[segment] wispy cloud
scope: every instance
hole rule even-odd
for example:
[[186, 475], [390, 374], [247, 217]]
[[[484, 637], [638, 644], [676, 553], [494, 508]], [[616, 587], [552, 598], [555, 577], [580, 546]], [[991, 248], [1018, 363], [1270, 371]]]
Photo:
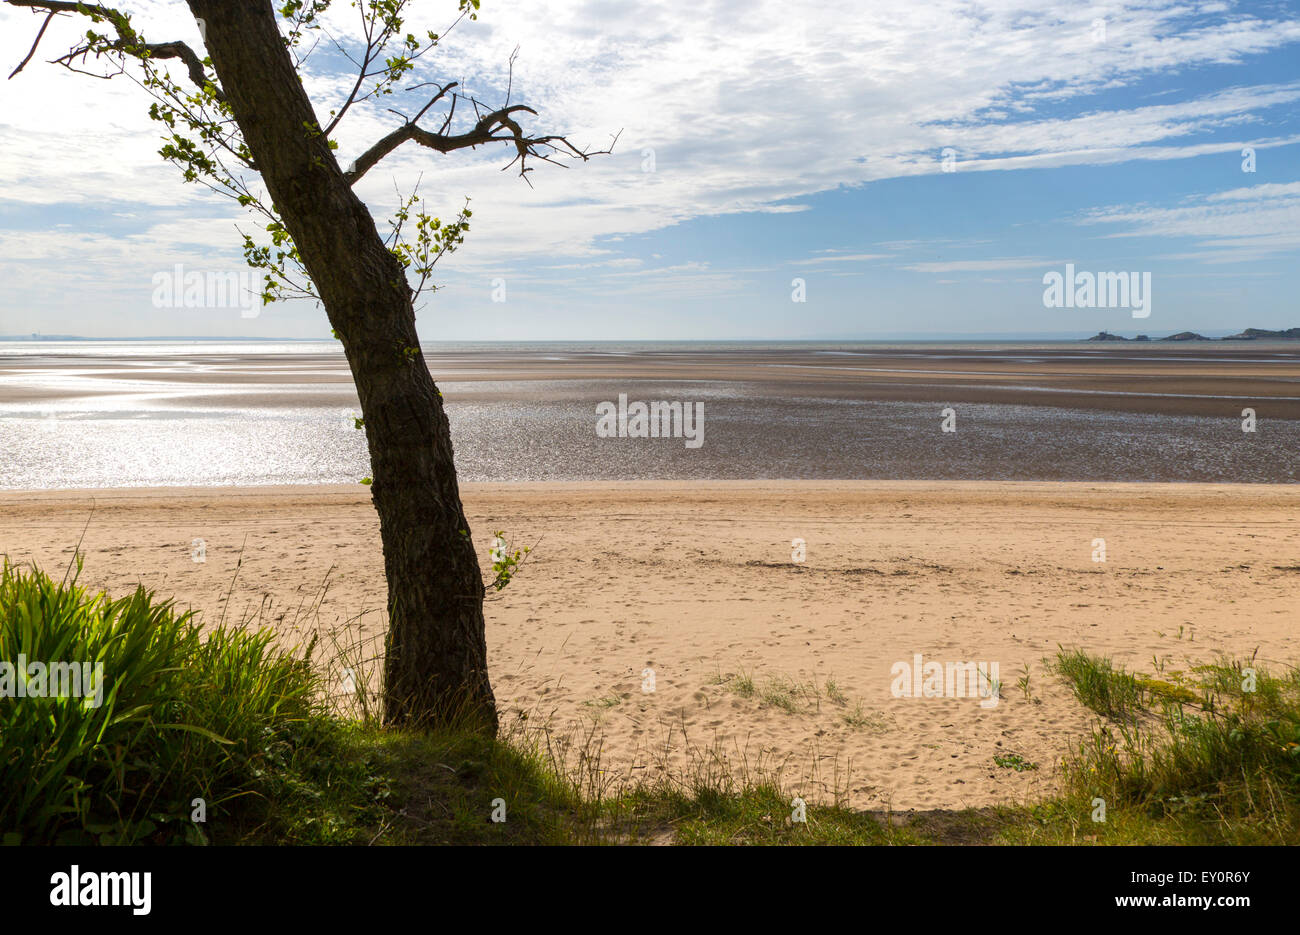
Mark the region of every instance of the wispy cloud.
[[1098, 208], [1079, 220], [1083, 225], [1112, 225], [1123, 228], [1103, 235], [1108, 238], [1157, 238], [1164, 242], [1186, 239], [1191, 249], [1161, 254], [1163, 259], [1192, 260], [1214, 263], [1252, 262], [1296, 251], [1300, 246], [1300, 182], [1292, 183], [1269, 183], [1198, 195], [1173, 206], [1121, 205]]
[[894, 254], [850, 254], [844, 255], [831, 253], [831, 254], [818, 257], [790, 261], [790, 265], [817, 265], [836, 262], [862, 262], [889, 258]]
[[1034, 257], [991, 258], [989, 259], [924, 262], [905, 265], [903, 269], [914, 272], [933, 273], [994, 271], [1046, 267], [1056, 265], [1058, 261]]
[[[997, 0], [918, 3], [912, 0], [711, 0], [684, 9], [674, 0], [542, 0], [516, 5], [493, 1], [419, 64], [409, 83], [466, 78], [484, 100], [502, 97], [514, 47], [513, 96], [540, 111], [530, 125], [600, 148], [622, 129], [616, 153], [570, 169], [538, 168], [532, 189], [501, 168], [509, 154], [484, 150], [442, 156], [412, 145], [399, 150], [363, 180], [357, 192], [382, 216], [421, 178], [432, 209], [444, 213], [473, 197], [473, 233], [448, 268], [460, 276], [546, 265], [555, 274], [645, 267], [635, 239], [698, 219], [747, 213], [796, 215], [810, 210], [810, 198], [879, 181], [941, 174], [946, 147], [958, 173], [1107, 165], [1133, 160], [1168, 160], [1297, 142], [1270, 126], [1270, 118], [1300, 105], [1300, 82], [1238, 74], [1234, 87], [1189, 85], [1127, 100], [1115, 94], [1154, 76], [1234, 64], [1300, 43], [1300, 15], [1286, 7], [1152, 0], [1133, 6], [1104, 2], [1082, 6], [1068, 0]], [[161, 162], [145, 95], [127, 80], [94, 81], [34, 61], [17, 79], [0, 83], [0, 208], [37, 208], [66, 217], [91, 205], [139, 220], [139, 235], [121, 242], [143, 267], [166, 265], [175, 251], [207, 249], [237, 260], [236, 209], [194, 186], [181, 186], [175, 170]], [[1268, 255], [1294, 243], [1296, 200], [1288, 193], [1220, 194], [1186, 206], [1101, 209], [1084, 223], [1124, 226], [1123, 236], [1182, 236], [1194, 240], [1186, 254], [1218, 261]], [[17, 244], [29, 275], [56, 256], [78, 254], [92, 272], [113, 279], [120, 256], [80, 231], [53, 232], [24, 246], [31, 228], [8, 223], [4, 242]], [[134, 21], [150, 39], [200, 39], [185, 5], [165, 0], [131, 0]], [[354, 111], [337, 134], [345, 164], [398, 119], [381, 107]], [[0, 4], [0, 63], [22, 60], [41, 19]], [[974, 272], [1025, 268], [1053, 261], [1016, 257], [915, 262], [901, 268], [915, 272]], [[323, 60], [304, 76], [320, 114], [337, 105], [352, 79]], [[733, 289], [741, 280], [714, 270], [677, 270], [656, 280], [675, 288]], [[65, 48], [85, 26], [69, 16], [51, 26], [44, 48]], [[795, 266], [874, 262], [890, 254], [830, 254], [788, 261]], [[408, 25], [441, 29], [445, 5], [416, 3]], [[327, 22], [338, 36], [355, 36], [354, 9], [335, 3]], [[418, 94], [398, 94], [383, 103], [409, 113], [419, 108]], [[203, 221], [178, 224], [177, 210]]]

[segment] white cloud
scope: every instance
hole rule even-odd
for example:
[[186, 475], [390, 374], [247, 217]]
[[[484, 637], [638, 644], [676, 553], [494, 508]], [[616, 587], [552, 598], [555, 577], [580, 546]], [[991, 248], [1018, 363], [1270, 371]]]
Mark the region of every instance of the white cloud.
[[1053, 266], [1057, 261], [1033, 257], [1012, 257], [975, 260], [965, 260], [926, 262], [917, 263], [904, 266], [903, 269], [915, 272], [939, 273], [946, 272], [971, 272], [1009, 270]]
[[805, 259], [790, 261], [790, 265], [818, 265], [830, 262], [858, 262], [889, 258], [894, 254], [849, 254], [843, 255], [835, 254]]
[[[1246, 13], [1236, 6], [1151, 0], [1136, 8], [1106, 1], [1082, 7], [1065, 0], [988, 0], [982, 3], [836, 0], [703, 0], [686, 8], [670, 0], [537, 0], [515, 3], [487, 0], [479, 22], [462, 24], [418, 70], [414, 80], [465, 78], [489, 100], [504, 84], [511, 50], [522, 47], [514, 71], [514, 96], [541, 111], [533, 126], [566, 132], [579, 145], [603, 146], [622, 128], [617, 153], [563, 170], [539, 165], [531, 189], [503, 166], [505, 151], [441, 155], [407, 144], [363, 179], [357, 190], [380, 215], [423, 174], [423, 189], [439, 212], [453, 211], [470, 194], [475, 214], [471, 236], [452, 264], [467, 275], [532, 263], [608, 264], [611, 243], [699, 217], [739, 212], [805, 211], [804, 196], [892, 177], [939, 173], [941, 149], [954, 148], [959, 172], [1165, 159], [1294, 141], [1254, 138], [1267, 110], [1297, 106], [1300, 83], [1260, 83], [1201, 94], [1184, 92], [1099, 110], [1091, 94], [1161, 72], [1234, 62], [1300, 41], [1300, 18]], [[126, 241], [136, 254], [181, 242], [239, 255], [224, 203], [179, 179], [157, 156], [158, 134], [146, 117], [147, 98], [127, 80], [99, 81], [66, 73], [37, 59], [18, 78], [0, 85], [0, 199], [35, 206], [100, 205], [141, 216], [142, 233]], [[198, 39], [196, 26], [181, 3], [135, 0], [127, 5], [148, 37]], [[394, 124], [382, 107], [351, 111], [339, 134], [344, 163]], [[0, 5], [0, 63], [22, 59], [40, 18]], [[306, 82], [322, 115], [339, 100], [350, 78], [312, 68]], [[1191, 229], [1197, 210], [1121, 218], [1139, 231]], [[408, 25], [442, 29], [448, 4], [416, 2]], [[914, 264], [915, 271], [1012, 269], [1005, 259]], [[43, 56], [63, 50], [82, 26], [69, 18], [50, 28]], [[164, 206], [217, 217], [191, 225], [155, 213]], [[333, 27], [346, 33], [356, 12], [341, 2], [330, 14]], [[677, 270], [665, 276], [707, 277], [710, 287], [734, 286], [714, 272]], [[1226, 128], [1242, 135], [1241, 143], [1207, 142], [1199, 136]], [[1259, 250], [1282, 242], [1272, 223], [1260, 240], [1239, 249]], [[383, 103], [410, 113], [419, 107], [398, 94]], [[1097, 16], [1107, 20], [1105, 41], [1096, 41], [1091, 24]], [[86, 246], [70, 231], [63, 251]], [[1246, 225], [1232, 212], [1213, 216]], [[642, 171], [652, 149], [654, 172]]]
[[1098, 208], [1078, 221], [1085, 225], [1115, 225], [1123, 229], [1103, 235], [1110, 238], [1186, 238], [1196, 241], [1192, 250], [1163, 254], [1162, 259], [1193, 260], [1214, 263], [1253, 262], [1300, 249], [1300, 182], [1292, 183], [1268, 183], [1190, 197], [1175, 206], [1125, 205]]

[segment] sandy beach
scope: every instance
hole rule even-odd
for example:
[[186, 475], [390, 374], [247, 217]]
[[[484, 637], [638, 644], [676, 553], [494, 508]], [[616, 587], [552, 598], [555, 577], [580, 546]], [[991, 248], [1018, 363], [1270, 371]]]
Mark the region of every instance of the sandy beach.
[[[1052, 789], [1056, 764], [1092, 717], [1043, 666], [1059, 645], [1082, 647], [1143, 671], [1178, 671], [1225, 653], [1277, 667], [1300, 660], [1295, 624], [1300, 573], [1300, 488], [1290, 485], [791, 481], [465, 484], [463, 494], [484, 565], [492, 531], [504, 528], [512, 545], [536, 547], [520, 577], [486, 606], [491, 671], [504, 726], [543, 729], [558, 749], [597, 736], [610, 779], [685, 768], [715, 755], [755, 768], [778, 768], [809, 797], [826, 798], [839, 788], [853, 807], [909, 809], [974, 806], [1031, 799]], [[382, 633], [384, 585], [376, 519], [364, 486], [0, 492], [0, 553], [61, 573], [84, 528], [82, 583], [120, 593], [138, 582], [216, 618], [238, 619], [259, 612], [293, 644], [314, 628]], [[997, 663], [1001, 688], [996, 706], [971, 698], [894, 698], [890, 668], [919, 654], [927, 661]], [[1021, 773], [992, 765], [1005, 752], [1040, 765]], [[793, 561], [794, 539], [806, 542], [806, 560]], [[1105, 539], [1106, 562], [1094, 561], [1096, 539]], [[308, 613], [325, 581], [329, 586], [315, 613]], [[198, 538], [206, 561], [193, 560]]]

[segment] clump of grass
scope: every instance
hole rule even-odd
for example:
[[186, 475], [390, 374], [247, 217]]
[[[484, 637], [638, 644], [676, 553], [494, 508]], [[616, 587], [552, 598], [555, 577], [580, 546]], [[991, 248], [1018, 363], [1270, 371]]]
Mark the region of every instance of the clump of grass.
[[[819, 711], [823, 693], [816, 680], [801, 682], [783, 675], [772, 675], [757, 681], [751, 673], [743, 672], [714, 678], [713, 683], [723, 685], [743, 698], [757, 700], [761, 705], [780, 709], [792, 714]], [[833, 680], [827, 680], [825, 692], [826, 697], [835, 704], [840, 706], [847, 705], [849, 700]]]
[[868, 713], [863, 707], [861, 702], [857, 702], [850, 711], [844, 714], [844, 723], [849, 727], [856, 730], [866, 730], [875, 733], [884, 733], [890, 729], [890, 721], [881, 713]]
[[1163, 833], [1185, 843], [1300, 843], [1300, 671], [1277, 677], [1248, 663], [1224, 661], [1199, 668], [1200, 692], [1134, 677], [1136, 688], [1162, 707], [1152, 723], [1140, 725], [1130, 720], [1099, 726], [1065, 764], [1069, 790], [1081, 799], [1102, 799], [1111, 813], [1129, 811], [1129, 821], [1162, 823]]
[[1033, 696], [1032, 682], [1032, 674], [1029, 666], [1026, 665], [1021, 676], [1017, 680], [1017, 685], [1021, 690], [1026, 701], [1038, 705], [1042, 705], [1042, 699]]
[[583, 702], [584, 706], [594, 708], [599, 710], [608, 709], [617, 706], [622, 703], [622, 698], [616, 694], [611, 693], [596, 699], [588, 700]]
[[821, 711], [821, 701], [823, 697], [837, 708], [846, 709], [836, 716], [850, 729], [883, 732], [889, 730], [889, 723], [883, 715], [865, 711], [861, 702], [853, 700], [833, 678], [828, 678], [819, 686], [816, 679], [804, 683], [782, 675], [769, 676], [759, 681], [750, 673], [742, 672], [738, 674], [716, 675], [710, 683], [725, 686], [742, 698], [755, 699], [762, 705], [777, 708], [791, 714], [807, 714]]
[[[38, 570], [22, 571], [5, 562], [0, 572], [0, 660], [10, 664], [11, 678], [26, 679], [34, 662], [70, 664], [103, 674], [92, 698], [88, 686], [64, 685], [61, 695], [34, 697], [30, 680], [26, 698], [11, 687], [0, 695], [0, 821], [7, 843], [163, 843], [174, 840], [202, 843], [269, 771], [280, 770], [323, 724], [315, 717], [315, 678], [307, 662], [272, 648], [270, 632], [250, 633], [222, 626], [204, 636], [193, 618], [141, 588], [116, 601], [103, 593], [91, 594], [76, 584], [80, 558], [63, 581], [56, 581]], [[207, 823], [190, 820], [196, 809]]]
[[840, 688], [834, 679], [828, 678], [825, 683], [825, 691], [828, 698], [832, 703], [841, 706], [847, 706], [849, 702], [849, 698]]
[[1080, 650], [1068, 651], [1062, 650], [1058, 653], [1054, 669], [1070, 683], [1077, 698], [1087, 707], [1102, 716], [1116, 720], [1132, 721], [1142, 709], [1142, 691], [1135, 677], [1113, 667], [1109, 659], [1092, 656]]
[[1213, 700], [1209, 693], [1195, 691], [1187, 686], [1182, 672], [1169, 672], [1170, 680], [1153, 678], [1115, 668], [1109, 659], [1093, 656], [1079, 650], [1067, 652], [1063, 650], [1058, 653], [1055, 670], [1070, 682], [1079, 700], [1096, 713], [1113, 720], [1131, 722], [1154, 704], [1198, 705], [1206, 709], [1212, 708]]
[[1198, 704], [1206, 707], [1211, 703], [1206, 697], [1198, 694], [1183, 685], [1163, 680], [1137, 676], [1137, 684], [1139, 688], [1149, 699], [1159, 702], [1170, 702], [1180, 704]]
[[801, 683], [783, 676], [774, 676], [766, 679], [757, 689], [757, 696], [760, 703], [786, 711], [787, 713], [796, 714], [808, 707], [815, 707], [820, 697], [815, 683]]

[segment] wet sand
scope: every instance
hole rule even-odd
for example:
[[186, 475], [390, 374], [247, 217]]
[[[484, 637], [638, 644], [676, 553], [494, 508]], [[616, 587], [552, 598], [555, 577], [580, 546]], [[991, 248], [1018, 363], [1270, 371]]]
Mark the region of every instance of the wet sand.
[[[521, 381], [583, 381], [609, 388], [637, 382], [702, 380], [756, 384], [763, 392], [845, 399], [955, 404], [973, 402], [1147, 413], [1220, 416], [1229, 410], [1252, 407], [1271, 418], [1300, 421], [1300, 346], [1293, 342], [1131, 343], [1120, 345], [1081, 342], [1050, 345], [906, 345], [845, 350], [839, 345], [765, 347], [753, 344], [731, 351], [708, 347], [603, 352], [536, 345], [529, 349], [428, 347], [425, 352], [436, 381], [448, 383], [447, 399], [466, 402], [500, 398], [500, 390], [474, 384]], [[297, 355], [205, 354], [200, 346], [176, 358], [133, 358], [127, 363], [109, 351], [102, 356], [0, 357], [0, 406], [108, 395], [139, 398], [175, 406], [302, 406], [345, 407], [357, 405], [346, 363], [339, 352]]]

